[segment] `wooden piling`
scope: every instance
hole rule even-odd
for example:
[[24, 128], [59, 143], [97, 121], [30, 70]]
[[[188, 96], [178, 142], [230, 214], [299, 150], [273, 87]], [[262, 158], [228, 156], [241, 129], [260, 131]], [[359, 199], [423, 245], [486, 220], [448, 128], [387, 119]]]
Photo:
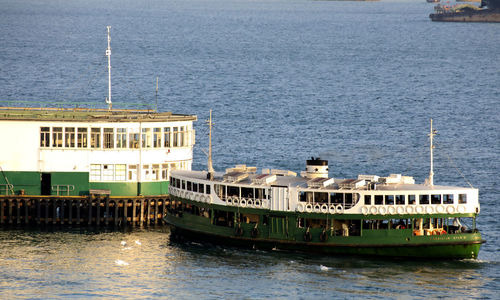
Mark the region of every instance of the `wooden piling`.
[[21, 195], [0, 195], [0, 225], [73, 225], [98, 226], [144, 226], [157, 225], [166, 211], [167, 196], [131, 197], [111, 197], [107, 195], [77, 196], [43, 196]]
[[81, 201], [79, 198], [77, 201], [76, 211], [77, 209], [77, 225], [80, 225], [81, 218], [81, 214], [80, 210], [81, 206]]

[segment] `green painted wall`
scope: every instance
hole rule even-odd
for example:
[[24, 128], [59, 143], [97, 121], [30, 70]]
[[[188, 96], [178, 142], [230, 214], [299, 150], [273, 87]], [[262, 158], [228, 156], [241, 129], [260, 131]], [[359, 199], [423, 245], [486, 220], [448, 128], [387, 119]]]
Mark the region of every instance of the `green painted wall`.
[[[60, 189], [59, 195], [67, 195], [67, 185], [74, 186], [74, 190], [69, 191], [70, 196], [89, 195], [89, 189], [98, 189], [111, 190], [111, 196], [118, 196], [156, 195], [163, 195], [168, 194], [169, 181], [157, 182], [146, 182], [142, 183], [132, 182], [89, 182], [89, 174], [85, 172], [52, 172], [50, 175], [50, 185], [56, 189], [58, 184]], [[40, 195], [42, 188], [41, 181], [42, 175], [38, 172], [0, 172], [0, 190], [0, 194], [5, 194], [5, 186], [1, 186], [7, 182], [7, 181], [14, 186], [14, 194], [20, 194], [23, 189], [25, 195]], [[51, 195], [57, 195], [57, 191], [51, 191]]]
[[[55, 190], [56, 189], [55, 185], [59, 185], [60, 191], [59, 195], [67, 195], [67, 185], [71, 185], [74, 186], [74, 190], [69, 192], [69, 195], [88, 195], [89, 185], [89, 174], [85, 172], [52, 172], [51, 175], [51, 184]], [[57, 195], [57, 191], [52, 191], [51, 195]]]
[[90, 182], [90, 189], [95, 189], [110, 190], [111, 192], [111, 196], [137, 196], [137, 183], [130, 183], [124, 182], [118, 183], [112, 182], [114, 183], [108, 182]]
[[[39, 172], [15, 172], [5, 171], [0, 173], [0, 185], [6, 184], [7, 182], [13, 185], [13, 187], [15, 194], [20, 194], [23, 189], [25, 194], [35, 195], [39, 195], [41, 190], [41, 180]], [[5, 186], [0, 186], [0, 193], [5, 195]], [[11, 192], [8, 193], [11, 194]]]

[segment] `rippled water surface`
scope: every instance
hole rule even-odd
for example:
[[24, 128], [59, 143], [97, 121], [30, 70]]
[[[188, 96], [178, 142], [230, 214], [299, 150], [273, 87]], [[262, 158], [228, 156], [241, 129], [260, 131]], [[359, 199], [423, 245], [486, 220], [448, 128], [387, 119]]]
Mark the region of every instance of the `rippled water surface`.
[[112, 25], [113, 103], [116, 108], [154, 106], [156, 76], [160, 81], [159, 110], [198, 115], [194, 170], [207, 167], [202, 149], [207, 147], [205, 120], [212, 108], [216, 124], [214, 135], [214, 166], [218, 171], [236, 164], [301, 171], [310, 155], [329, 159], [331, 177], [350, 178], [363, 174], [407, 173], [421, 183], [428, 174], [428, 125], [431, 117], [440, 134], [436, 138], [435, 183], [479, 187], [481, 211], [477, 224], [487, 242], [482, 248], [477, 261], [408, 261], [351, 257], [323, 257], [277, 252], [261, 252], [194, 244], [170, 243], [168, 228], [138, 229], [126, 232], [49, 228], [39, 230], [9, 229], [0, 230], [0, 294], [5, 298], [123, 297], [128, 298], [343, 298], [358, 297], [421, 298], [498, 298], [500, 274], [498, 199], [500, 99], [500, 24], [434, 23], [427, 18], [433, 6], [420, 0], [365, 2], [285, 0], [240, 0], [56, 1], [0, 0], [0, 105], [51, 106], [55, 105], [103, 107], [106, 91], [106, 25]]

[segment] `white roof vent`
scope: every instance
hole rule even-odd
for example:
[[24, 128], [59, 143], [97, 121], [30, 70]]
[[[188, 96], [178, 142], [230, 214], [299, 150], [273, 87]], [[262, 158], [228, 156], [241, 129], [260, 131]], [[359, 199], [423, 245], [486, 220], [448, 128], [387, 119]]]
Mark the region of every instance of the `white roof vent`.
[[269, 184], [275, 181], [276, 181], [276, 175], [272, 174], [262, 174], [252, 179], [252, 183], [260, 185]]
[[366, 180], [364, 179], [346, 179], [339, 183], [339, 187], [345, 189], [356, 189], [362, 187], [366, 185]]
[[224, 181], [235, 183], [236, 183], [245, 179], [250, 175], [248, 173], [238, 172], [230, 172], [224, 175], [223, 176]]
[[326, 178], [316, 177], [318, 178], [314, 178], [307, 181], [307, 184], [309, 188], [319, 188], [326, 187], [333, 184], [334, 182], [334, 178]]

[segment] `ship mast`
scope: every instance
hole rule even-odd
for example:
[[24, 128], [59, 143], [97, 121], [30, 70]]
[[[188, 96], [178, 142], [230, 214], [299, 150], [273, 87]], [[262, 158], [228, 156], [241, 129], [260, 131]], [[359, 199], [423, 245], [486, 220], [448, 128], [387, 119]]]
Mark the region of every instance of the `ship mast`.
[[111, 93], [111, 63], [110, 59], [111, 53], [110, 40], [111, 42], [110, 34], [110, 30], [111, 26], [107, 26], [107, 36], [108, 46], [106, 50], [106, 55], [108, 58], [108, 96], [106, 99], [106, 103], [108, 104], [108, 108], [109, 112], [112, 108]]
[[212, 163], [212, 126], [214, 125], [212, 121], [212, 110], [210, 110], [209, 117], [209, 118], [207, 121], [207, 123], [209, 127], [209, 140], [208, 159], [207, 163], [208, 171], [208, 178], [209, 180], [213, 180], [214, 175], [214, 171]]
[[434, 147], [433, 142], [433, 138], [437, 131], [433, 129], [433, 121], [431, 117], [430, 122], [430, 135], [429, 133], [430, 141], [430, 170], [428, 180], [428, 184], [431, 186], [433, 186], [433, 178], [434, 174], [433, 169], [433, 151]]

